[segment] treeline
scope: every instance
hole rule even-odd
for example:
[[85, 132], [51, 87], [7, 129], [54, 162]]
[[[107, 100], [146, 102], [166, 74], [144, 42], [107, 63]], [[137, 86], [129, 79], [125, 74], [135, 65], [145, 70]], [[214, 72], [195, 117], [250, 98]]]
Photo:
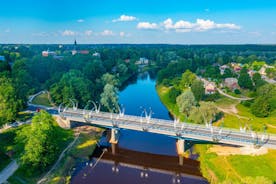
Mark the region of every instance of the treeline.
[[[158, 73], [157, 82], [167, 84], [177, 83], [181, 77], [182, 73], [188, 69], [194, 73], [199, 73], [205, 69], [205, 75], [215, 78], [218, 73], [217, 66], [213, 66], [214, 63], [221, 65], [232, 62], [244, 63], [251, 63], [255, 61], [264, 61], [269, 64], [273, 63], [276, 59], [276, 47], [272, 45], [201, 45], [104, 45], [77, 45], [77, 50], [87, 50], [91, 53], [87, 55], [78, 54], [74, 55], [70, 54], [75, 45], [0, 45], [0, 56], [4, 56], [6, 60], [0, 60], [0, 73], [1, 81], [5, 81], [0, 83], [0, 124], [14, 120], [17, 112], [26, 105], [28, 95], [32, 94], [40, 90], [46, 89], [50, 91], [53, 100], [57, 105], [61, 103], [68, 103], [68, 98], [75, 98], [83, 108], [89, 99], [109, 103], [105, 105], [105, 110], [113, 109], [114, 103], [117, 101], [115, 97], [110, 100], [110, 94], [116, 95], [120, 86], [131, 76], [137, 74], [138, 68], [134, 63], [142, 57], [149, 59], [148, 68]], [[58, 57], [42, 57], [41, 52], [45, 50], [54, 51]], [[225, 77], [235, 75], [232, 73], [226, 72]], [[93, 56], [93, 53], [99, 53], [99, 56]]]

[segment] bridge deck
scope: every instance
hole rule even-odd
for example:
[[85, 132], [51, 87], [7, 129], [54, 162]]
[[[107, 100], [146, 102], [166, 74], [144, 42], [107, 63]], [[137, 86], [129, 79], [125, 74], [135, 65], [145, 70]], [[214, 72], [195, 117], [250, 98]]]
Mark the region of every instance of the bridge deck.
[[188, 123], [180, 122], [182, 123], [175, 123], [174, 121], [151, 118], [147, 118], [143, 117], [128, 115], [123, 115], [111, 113], [101, 112], [97, 112], [99, 113], [79, 109], [75, 110], [71, 109], [70, 108], [60, 114], [65, 117], [69, 120], [79, 122], [90, 123], [90, 124], [107, 128], [117, 128], [133, 130], [140, 131], [145, 131], [153, 133], [161, 134], [178, 138], [189, 139], [194, 140], [215, 142], [235, 145], [242, 146], [255, 145], [267, 147], [276, 149], [276, 137], [269, 135], [258, 135], [252, 132], [241, 132], [234, 129], [214, 127], [207, 127], [203, 125], [199, 125]]

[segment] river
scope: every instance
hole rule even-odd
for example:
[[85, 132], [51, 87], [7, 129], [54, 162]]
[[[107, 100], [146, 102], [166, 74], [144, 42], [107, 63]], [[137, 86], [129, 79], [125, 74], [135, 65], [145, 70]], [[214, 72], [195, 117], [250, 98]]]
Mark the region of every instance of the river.
[[[133, 184], [139, 184], [143, 183], [154, 184], [181, 183], [202, 184], [208, 183], [201, 175], [199, 168], [199, 162], [192, 159], [184, 158], [183, 166], [179, 164], [179, 158], [176, 152], [176, 140], [170, 137], [161, 135], [135, 131], [124, 130], [120, 130], [119, 144], [114, 147], [115, 153], [113, 153], [107, 139], [108, 133], [100, 139], [100, 143], [103, 148], [96, 149], [90, 162], [82, 163], [78, 165], [77, 170], [73, 173], [71, 183], [81, 184], [82, 183], [109, 184], [122, 184], [126, 183]], [[125, 114], [136, 115], [140, 116], [145, 108], [148, 113], [152, 110], [152, 117], [170, 120], [171, 118], [166, 108], [161, 102], [155, 89], [155, 80], [151, 79], [148, 74], [141, 74], [134, 83], [130, 84], [119, 93], [119, 101], [125, 109]]]

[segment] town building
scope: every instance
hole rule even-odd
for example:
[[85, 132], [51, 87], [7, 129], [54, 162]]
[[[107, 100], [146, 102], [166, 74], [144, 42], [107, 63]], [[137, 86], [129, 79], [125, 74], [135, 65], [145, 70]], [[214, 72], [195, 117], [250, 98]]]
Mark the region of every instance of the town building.
[[225, 71], [226, 68], [229, 68], [229, 66], [225, 65], [223, 65], [219, 67], [220, 71], [220, 74], [223, 75]]
[[149, 61], [147, 58], [142, 57], [137, 61], [134, 63], [137, 65], [148, 65]]
[[209, 82], [205, 87], [205, 94], [214, 94], [216, 90], [216, 87], [214, 83], [213, 82]]
[[229, 88], [231, 90], [238, 89], [239, 88], [238, 81], [236, 78], [225, 78], [224, 85], [224, 86]]
[[43, 57], [54, 56], [56, 55], [56, 52], [47, 50], [48, 51], [42, 51], [42, 55]]

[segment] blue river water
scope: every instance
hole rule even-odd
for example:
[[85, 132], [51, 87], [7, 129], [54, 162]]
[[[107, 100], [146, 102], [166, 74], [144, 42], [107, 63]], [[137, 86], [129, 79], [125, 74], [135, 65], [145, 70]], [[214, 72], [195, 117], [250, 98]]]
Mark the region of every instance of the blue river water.
[[[89, 162], [81, 163], [80, 162], [72, 176], [71, 183], [82, 184], [82, 183], [109, 184], [138, 184], [142, 183], [153, 184], [181, 183], [198, 184], [206, 184], [207, 182], [201, 175], [199, 168], [199, 162], [188, 158], [184, 160], [184, 165], [180, 166], [179, 163], [179, 158], [176, 152], [176, 139], [162, 135], [143, 132], [124, 130], [120, 130], [119, 142], [116, 146], [116, 154], [111, 153], [111, 146], [109, 147], [107, 152], [103, 152], [103, 149], [96, 149], [92, 156], [92, 158]], [[138, 77], [134, 82], [127, 85], [119, 94], [119, 101], [125, 109], [125, 114], [143, 116], [142, 112], [145, 108], [149, 113], [150, 109], [153, 111], [152, 118], [159, 118], [168, 120], [171, 119], [169, 112], [161, 102], [155, 88], [155, 80], [150, 78], [149, 74], [145, 73], [138, 76]], [[107, 137], [103, 136], [100, 142], [102, 141], [108, 143]]]

